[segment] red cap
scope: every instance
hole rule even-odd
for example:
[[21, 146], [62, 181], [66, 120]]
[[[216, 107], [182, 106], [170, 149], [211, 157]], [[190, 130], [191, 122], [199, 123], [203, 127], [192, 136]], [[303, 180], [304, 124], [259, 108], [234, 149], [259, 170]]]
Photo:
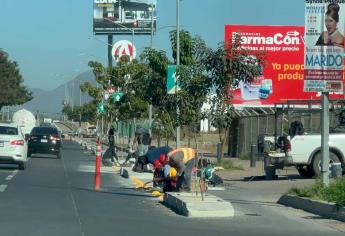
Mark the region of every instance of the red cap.
[[164, 166], [166, 163], [166, 155], [164, 154], [160, 154], [159, 158], [159, 162]]
[[159, 160], [155, 160], [153, 163], [154, 169], [156, 169], [161, 166], [161, 164]]

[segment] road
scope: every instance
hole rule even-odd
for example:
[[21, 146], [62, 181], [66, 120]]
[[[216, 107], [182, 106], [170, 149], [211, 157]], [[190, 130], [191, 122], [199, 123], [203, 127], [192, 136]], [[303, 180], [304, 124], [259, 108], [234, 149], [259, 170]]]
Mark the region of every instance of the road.
[[294, 211], [271, 202], [255, 201], [253, 199], [241, 200], [246, 191], [238, 187], [234, 187], [227, 191], [217, 194], [224, 194], [223, 198], [232, 199], [235, 209], [235, 214], [234, 218], [212, 219], [192, 219], [177, 215], [172, 211], [164, 206], [155, 198], [146, 193], [132, 189], [130, 180], [121, 178], [111, 167], [102, 167], [101, 184], [101, 191], [97, 192], [93, 191], [94, 179], [94, 156], [80, 149], [80, 145], [67, 141], [63, 144], [62, 159], [58, 159], [51, 157], [31, 157], [25, 171], [17, 171], [14, 167], [7, 165], [0, 165], [0, 235], [35, 235], [53, 236], [84, 235], [170, 235], [280, 235], [308, 235], [319, 236], [345, 235], [340, 230], [311, 218], [306, 217]]

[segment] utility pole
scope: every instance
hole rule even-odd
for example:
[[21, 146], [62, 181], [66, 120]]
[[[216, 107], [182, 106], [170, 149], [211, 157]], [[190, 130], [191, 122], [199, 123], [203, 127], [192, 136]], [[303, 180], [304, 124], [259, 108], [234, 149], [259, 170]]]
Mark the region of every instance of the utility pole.
[[[177, 36], [176, 43], [176, 65], [177, 71], [180, 64], [180, 27], [179, 16], [179, 12], [180, 0], [176, 0], [176, 38]], [[176, 129], [176, 148], [180, 147], [180, 128], [179, 123]], [[180, 112], [179, 109], [178, 100], [177, 102], [177, 119], [179, 119]], [[176, 93], [177, 98], [178, 97], [178, 93]], [[177, 83], [178, 83], [177, 79], [176, 82]]]
[[328, 99], [329, 93], [327, 92], [322, 92], [322, 100], [321, 121], [322, 121], [321, 128], [321, 177], [322, 183], [325, 187], [329, 185], [329, 97]]
[[[152, 50], [153, 48], [153, 32], [154, 34], [153, 29], [154, 24], [153, 15], [154, 11], [153, 4], [151, 4], [151, 29], [150, 46]], [[151, 99], [149, 106], [149, 133], [151, 136], [152, 132], [152, 101]]]

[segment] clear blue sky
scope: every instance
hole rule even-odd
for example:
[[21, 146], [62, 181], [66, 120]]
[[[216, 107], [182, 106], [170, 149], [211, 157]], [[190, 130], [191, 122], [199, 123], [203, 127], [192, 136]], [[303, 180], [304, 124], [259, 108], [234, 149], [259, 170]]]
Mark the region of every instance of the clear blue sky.
[[[93, 0], [0, 0], [0, 48], [9, 53], [10, 59], [18, 62], [25, 84], [30, 88], [38, 88], [50, 90], [72, 79], [80, 73], [88, 70], [87, 62], [91, 60], [98, 60], [107, 66], [107, 36], [93, 36]], [[210, 47], [216, 47], [218, 42], [223, 41], [225, 24], [276, 25], [304, 25], [304, 0], [181, 0], [181, 6], [180, 17], [183, 28], [202, 37]], [[176, 0], [157, 0], [157, 28], [176, 24]], [[169, 35], [169, 28], [164, 28], [158, 31], [154, 39], [154, 47], [170, 52]], [[150, 36], [135, 36], [135, 43], [139, 53], [145, 46], [149, 46]], [[114, 36], [114, 41], [125, 39], [130, 40], [130, 36]]]

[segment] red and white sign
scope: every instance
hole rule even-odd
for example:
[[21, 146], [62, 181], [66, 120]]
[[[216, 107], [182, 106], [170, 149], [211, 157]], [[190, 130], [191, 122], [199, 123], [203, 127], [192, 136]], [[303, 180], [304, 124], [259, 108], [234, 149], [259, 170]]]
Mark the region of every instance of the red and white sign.
[[115, 61], [119, 61], [119, 60], [122, 56], [127, 55], [131, 58], [129, 59], [132, 60], [136, 58], [136, 49], [134, 45], [130, 42], [126, 40], [122, 40], [115, 43], [112, 48], [112, 54], [113, 58]]
[[[247, 49], [255, 52], [263, 50], [266, 54], [266, 66], [262, 68], [263, 72], [261, 77], [256, 78], [251, 84], [240, 83], [238, 87], [234, 89], [234, 96], [232, 103], [236, 105], [247, 106], [272, 106], [277, 103], [283, 103], [289, 100], [297, 100], [320, 99], [321, 93], [313, 92], [303, 92], [304, 84], [304, 26], [261, 26], [239, 25], [225, 25], [225, 41], [229, 42], [236, 34], [240, 34], [242, 41], [242, 46]], [[331, 93], [331, 98], [343, 98], [343, 94]]]

